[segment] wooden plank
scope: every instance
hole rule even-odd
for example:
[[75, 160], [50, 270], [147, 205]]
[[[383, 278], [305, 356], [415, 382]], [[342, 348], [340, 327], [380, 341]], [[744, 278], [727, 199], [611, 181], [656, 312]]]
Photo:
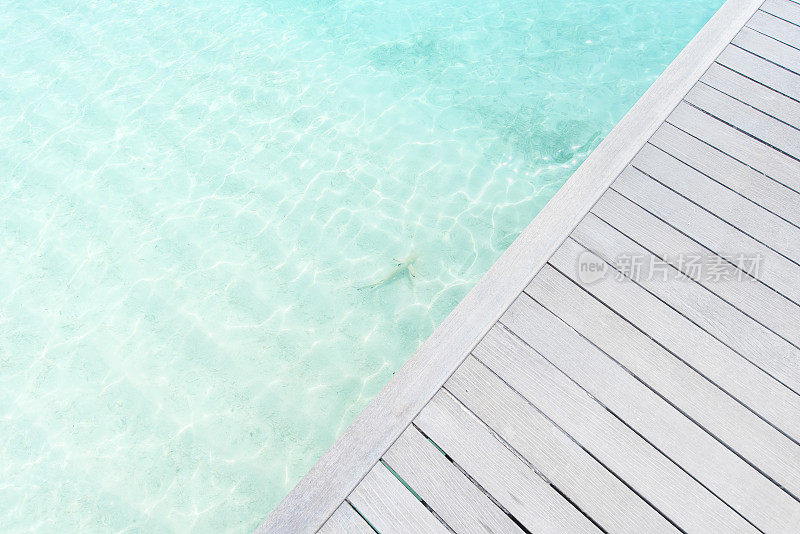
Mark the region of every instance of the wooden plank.
[[800, 227], [800, 195], [791, 189], [696, 138], [666, 122], [650, 140], [653, 145], [671, 154], [690, 166], [795, 225]]
[[320, 529], [317, 534], [375, 534], [375, 532], [358, 514], [348, 502], [343, 502], [339, 507]]
[[695, 479], [764, 532], [784, 532], [787, 527], [791, 530], [800, 530], [800, 504], [698, 425], [645, 385], [627, 370], [526, 294], [522, 294], [502, 317], [502, 322], [528, 345], [574, 381], [641, 436], [680, 466]]
[[579, 260], [606, 264], [601, 259], [570, 238], [550, 260], [552, 266], [672, 353], [795, 441], [800, 443], [800, 397], [767, 375], [688, 319], [635, 283], [619, 284], [609, 277], [602, 277], [588, 281], [581, 277], [578, 272]]
[[[718, 217], [724, 220], [749, 236], [796, 263], [800, 262], [800, 229], [731, 190], [714, 181], [665, 152], [648, 143], [633, 160], [632, 166]], [[791, 194], [786, 197], [791, 200], [800, 200], [797, 195]]]
[[744, 270], [753, 270], [751, 263], [747, 258], [760, 258], [759, 269], [753, 273], [756, 278], [796, 303], [800, 303], [800, 271], [794, 263], [745, 234], [726, 222], [716, 217], [633, 168], [629, 167], [615, 181], [613, 189], [622, 194], [648, 211], [717, 254], [729, 257], [732, 262]]
[[592, 213], [647, 250], [747, 314], [760, 323], [794, 344], [800, 347], [800, 307], [767, 287], [763, 283], [745, 278], [741, 280], [736, 277], [722, 277], [718, 280], [710, 280], [691, 265], [686, 258], [700, 258], [709, 263], [720, 264], [724, 262], [712, 252], [673, 228], [613, 190], [609, 190], [594, 207]]
[[800, 495], [800, 447], [703, 376], [550, 266], [545, 266], [525, 291], [535, 300], [574, 329], [706, 430], [773, 480], [795, 495]]
[[758, 532], [754, 527], [614, 416], [603, 406], [546, 360], [504, 328], [494, 327], [474, 350], [472, 354], [529, 401], [589, 452], [677, 525], [687, 532]]
[[[800, 103], [784, 95], [719, 64], [714, 63], [701, 79], [702, 82], [775, 118], [796, 128], [800, 128]], [[800, 78], [796, 81], [800, 84]], [[794, 135], [800, 135], [799, 131]]]
[[473, 357], [468, 357], [445, 385], [452, 394], [533, 465], [535, 469], [571, 501], [607, 532], [638, 534], [642, 532], [655, 533], [676, 533], [677, 529], [548, 419], [486, 367]]
[[719, 119], [755, 137], [764, 143], [776, 148], [794, 158], [800, 157], [800, 139], [797, 135], [797, 130], [715, 89], [702, 83], [698, 83], [685, 97], [686, 101]]
[[760, 9], [775, 16], [795, 24], [800, 24], [800, 4], [787, 0], [766, 0]]
[[409, 426], [382, 458], [454, 531], [461, 533], [496, 533], [500, 532], [522, 534], [523, 532], [494, 502], [476, 486], [426, 438], [413, 426]]
[[795, 48], [800, 48], [800, 27], [763, 11], [757, 11], [746, 26]]
[[488, 428], [445, 390], [440, 390], [415, 420], [415, 424], [511, 514], [530, 531], [555, 534], [565, 532], [596, 533], [601, 532], [583, 514], [570, 504], [531, 468], [497, 439]]
[[800, 75], [800, 51], [783, 43], [750, 28], [743, 28], [733, 40], [733, 44], [774, 63], [779, 66]]
[[424, 534], [449, 534], [448, 529], [434, 516], [423, 505], [382, 463], [378, 462], [357, 486], [347, 499], [374, 528], [382, 534], [405, 534], [409, 532]]
[[743, 163], [767, 175], [795, 191], [800, 193], [800, 162], [766, 145], [723, 122], [685, 103], [681, 103], [669, 117], [667, 122], [689, 133]]
[[615, 127], [478, 283], [457, 306], [390, 382], [259, 527], [258, 533], [312, 532], [319, 528], [401, 433], [427, 402], [568, 235], [578, 222], [696, 81], [758, 8], [762, 0], [728, 0]]
[[798, 75], [739, 47], [731, 45], [726, 48], [717, 59], [718, 63], [796, 100], [800, 100], [800, 83]]
[[[800, 392], [800, 350], [789, 343], [696, 282], [682, 280], [676, 268], [667, 265], [662, 274], [636, 276], [636, 282], [777, 380], [796, 392]], [[620, 269], [627, 269], [625, 257], [641, 258], [644, 265], [652, 265], [653, 256], [634, 242], [596, 217], [587, 217], [573, 233], [573, 238], [602, 259]]]

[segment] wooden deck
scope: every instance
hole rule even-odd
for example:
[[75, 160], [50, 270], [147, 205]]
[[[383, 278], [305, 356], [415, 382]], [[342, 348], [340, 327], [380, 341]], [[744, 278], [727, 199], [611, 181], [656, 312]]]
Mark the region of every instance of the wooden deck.
[[800, 2], [793, 0], [730, 0], [726, 3], [427, 342], [261, 526], [262, 533], [508, 533], [543, 532], [800, 533]]

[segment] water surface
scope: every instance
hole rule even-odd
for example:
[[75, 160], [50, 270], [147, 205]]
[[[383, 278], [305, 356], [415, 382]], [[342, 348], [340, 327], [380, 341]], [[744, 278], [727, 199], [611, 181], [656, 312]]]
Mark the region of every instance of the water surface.
[[[0, 530], [4, 532], [249, 532], [261, 521], [450, 311], [719, 6], [722, 0], [511, 0], [480, 2], [457, 0], [280, 0], [178, 1], [0, 0], [0, 397]], [[384, 279], [401, 259], [416, 255], [413, 279], [407, 271], [372, 289], [357, 289]]]

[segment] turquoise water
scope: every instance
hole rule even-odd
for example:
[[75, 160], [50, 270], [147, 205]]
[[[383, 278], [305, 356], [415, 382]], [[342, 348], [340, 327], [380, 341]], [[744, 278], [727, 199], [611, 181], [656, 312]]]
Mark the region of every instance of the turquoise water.
[[[722, 0], [363, 1], [359, 0], [97, 1], [0, 0], [0, 497], [1, 532], [248, 532], [261, 521], [449, 312], [717, 8]], [[406, 269], [373, 288], [358, 289], [389, 277], [399, 259], [412, 257], [415, 277]]]

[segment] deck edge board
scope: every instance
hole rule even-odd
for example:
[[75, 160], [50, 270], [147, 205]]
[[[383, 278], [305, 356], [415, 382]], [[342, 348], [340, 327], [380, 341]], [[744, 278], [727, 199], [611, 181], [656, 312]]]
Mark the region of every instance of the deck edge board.
[[628, 164], [762, 4], [762, 0], [728, 0], [724, 4], [629, 111], [497, 261], [387, 385], [258, 528], [257, 533], [314, 532], [322, 526], [433, 396], [539, 271], [619, 174]]

